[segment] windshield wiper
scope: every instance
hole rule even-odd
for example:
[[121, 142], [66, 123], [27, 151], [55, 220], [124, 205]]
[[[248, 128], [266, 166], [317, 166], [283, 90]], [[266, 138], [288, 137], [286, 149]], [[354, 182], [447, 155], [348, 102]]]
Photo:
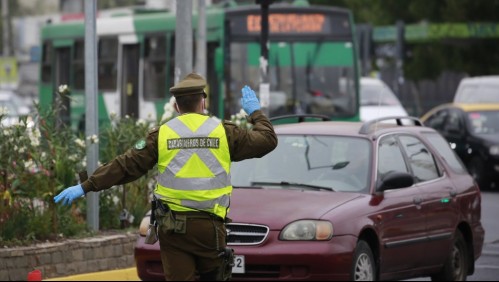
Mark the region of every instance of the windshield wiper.
[[319, 190], [323, 190], [334, 191], [334, 189], [330, 187], [321, 186], [308, 184], [302, 183], [298, 183], [283, 181], [279, 182], [251, 182], [251, 185], [271, 185], [278, 186], [276, 185], [283, 186], [294, 186], [305, 187], [314, 189]]

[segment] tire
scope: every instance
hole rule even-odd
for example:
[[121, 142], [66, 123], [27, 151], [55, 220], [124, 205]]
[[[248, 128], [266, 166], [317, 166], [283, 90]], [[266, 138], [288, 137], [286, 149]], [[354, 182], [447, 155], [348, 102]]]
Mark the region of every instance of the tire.
[[463, 236], [460, 231], [457, 231], [454, 238], [454, 242], [448, 257], [440, 273], [432, 276], [432, 281], [466, 281], [469, 265], [470, 264], [468, 250], [466, 242]]
[[470, 161], [468, 165], [468, 170], [470, 174], [475, 180], [478, 183], [480, 190], [486, 190], [490, 188], [490, 182], [487, 177], [484, 171], [483, 161], [479, 158], [475, 156]]
[[355, 249], [351, 271], [351, 281], [372, 281], [376, 280], [376, 265], [371, 248], [365, 241], [361, 240], [357, 244]]

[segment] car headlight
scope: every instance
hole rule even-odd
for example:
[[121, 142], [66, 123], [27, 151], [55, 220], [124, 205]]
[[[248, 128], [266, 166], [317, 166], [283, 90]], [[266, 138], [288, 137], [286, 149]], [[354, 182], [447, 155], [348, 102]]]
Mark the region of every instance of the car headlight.
[[291, 223], [284, 228], [280, 235], [279, 239], [282, 240], [329, 240], [333, 235], [333, 227], [330, 221], [310, 220], [300, 220], [295, 222]]
[[499, 156], [499, 145], [494, 145], [490, 147], [489, 150], [489, 154], [493, 156]]
[[146, 236], [147, 232], [149, 228], [150, 220], [150, 216], [148, 215], [146, 215], [142, 220], [139, 227], [139, 234], [142, 236]]

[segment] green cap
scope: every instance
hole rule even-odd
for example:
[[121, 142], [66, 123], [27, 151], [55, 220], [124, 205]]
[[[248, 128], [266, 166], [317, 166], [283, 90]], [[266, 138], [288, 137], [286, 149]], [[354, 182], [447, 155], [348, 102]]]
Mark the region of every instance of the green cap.
[[191, 73], [186, 76], [174, 86], [170, 88], [171, 94], [176, 97], [188, 95], [199, 94], [204, 94], [205, 99], [207, 94], [203, 91], [206, 86], [206, 82], [204, 78], [198, 74], [194, 73]]

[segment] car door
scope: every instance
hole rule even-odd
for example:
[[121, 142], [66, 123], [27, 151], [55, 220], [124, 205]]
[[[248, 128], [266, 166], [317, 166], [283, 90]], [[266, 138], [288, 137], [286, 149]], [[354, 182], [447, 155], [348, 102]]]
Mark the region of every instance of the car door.
[[447, 256], [452, 245], [452, 237], [456, 223], [458, 213], [456, 199], [457, 192], [453, 184], [438, 164], [435, 158], [428, 147], [418, 138], [414, 136], [400, 135], [399, 139], [407, 156], [410, 169], [414, 175], [415, 185], [421, 189], [422, 193], [422, 200], [421, 205], [426, 224], [426, 234], [427, 238], [421, 251], [424, 255], [423, 263], [420, 267], [442, 264]]
[[463, 117], [464, 114], [462, 110], [455, 108], [446, 109], [447, 112], [445, 121], [443, 125], [442, 134], [447, 140], [451, 147], [464, 162], [466, 163], [467, 153], [469, 146], [467, 143], [466, 131], [467, 129]]
[[[422, 197], [421, 192], [418, 186], [414, 185], [409, 187], [384, 191], [379, 202], [379, 211], [374, 216], [377, 223], [380, 240], [380, 251], [381, 255], [380, 266], [381, 273], [392, 273], [419, 267], [421, 265], [424, 255], [421, 251], [423, 245], [426, 237], [425, 225], [425, 221], [421, 207]], [[388, 135], [381, 138], [378, 144], [377, 174], [376, 178], [378, 182], [387, 173], [391, 171], [409, 172], [409, 168], [406, 163], [399, 140], [393, 135]]]

